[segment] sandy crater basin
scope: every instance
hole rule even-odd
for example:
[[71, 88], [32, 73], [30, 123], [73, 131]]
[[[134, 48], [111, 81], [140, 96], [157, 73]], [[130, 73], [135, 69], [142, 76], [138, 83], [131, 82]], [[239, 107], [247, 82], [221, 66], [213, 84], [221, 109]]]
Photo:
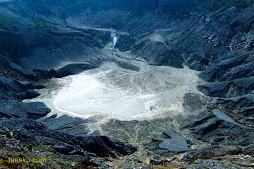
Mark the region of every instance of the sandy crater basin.
[[144, 120], [156, 118], [168, 115], [173, 115], [181, 113], [184, 113], [183, 105], [183, 98], [186, 93], [192, 92], [197, 93], [198, 91], [196, 87], [199, 81], [198, 72], [192, 70], [186, 67], [184, 69], [180, 69], [163, 66], [154, 66], [139, 62], [135, 64], [140, 68], [140, 71], [135, 71], [121, 68], [117, 65], [112, 63], [105, 64], [99, 68], [81, 73], [76, 75], [66, 77], [62, 79], [63, 87], [58, 92], [54, 98], [53, 103], [54, 108], [61, 114], [66, 114], [71, 116], [83, 118], [98, 117], [105, 119], [113, 119], [130, 121], [131, 120]]

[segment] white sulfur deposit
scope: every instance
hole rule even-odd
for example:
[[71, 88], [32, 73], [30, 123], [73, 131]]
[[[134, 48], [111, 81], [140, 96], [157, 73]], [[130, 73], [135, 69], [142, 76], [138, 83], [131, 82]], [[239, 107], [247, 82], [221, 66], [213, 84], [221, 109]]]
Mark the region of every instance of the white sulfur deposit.
[[137, 64], [141, 70], [137, 72], [138, 71], [127, 70], [119, 67], [115, 64], [106, 64], [97, 69], [88, 71], [77, 75], [66, 77], [61, 80], [65, 83], [56, 96], [53, 103], [55, 109], [62, 114], [67, 114], [73, 116], [85, 118], [96, 116], [102, 117], [103, 119], [134, 120], [142, 120], [155, 118], [167, 115], [171, 115], [183, 113], [183, 108], [182, 106], [184, 94], [190, 92], [198, 92], [196, 86], [198, 81], [197, 72], [193, 71], [188, 68], [180, 69], [169, 67], [158, 67], [139, 62]]

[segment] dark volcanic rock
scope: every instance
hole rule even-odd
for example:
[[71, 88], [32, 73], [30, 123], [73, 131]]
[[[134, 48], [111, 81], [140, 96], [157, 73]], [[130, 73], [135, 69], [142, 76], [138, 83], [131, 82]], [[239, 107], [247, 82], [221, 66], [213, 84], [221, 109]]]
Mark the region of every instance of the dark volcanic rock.
[[91, 152], [101, 157], [105, 157], [110, 156], [114, 157], [132, 154], [133, 153], [136, 151], [136, 148], [130, 145], [125, 144], [118, 141], [113, 141], [108, 138], [109, 137], [103, 136], [92, 136], [90, 137], [77, 137], [76, 139], [77, 143], [81, 145], [82, 148], [89, 152]]
[[254, 77], [251, 77], [247, 78], [242, 78], [230, 81], [224, 81], [218, 82], [208, 83], [202, 86], [199, 86], [199, 89], [207, 95], [210, 96], [214, 97], [227, 98], [241, 96], [243, 96], [250, 93], [254, 90]]
[[[251, 157], [242, 155], [243, 156], [239, 155], [240, 156], [232, 156], [227, 158], [227, 157], [216, 160], [197, 160], [195, 163], [188, 166], [187, 169], [199, 169], [204, 167], [209, 168], [227, 169], [248, 169], [253, 168], [253, 164], [251, 162], [253, 159]], [[240, 159], [245, 159], [241, 161], [239, 161], [237, 160]], [[247, 162], [244, 162], [245, 161]]]
[[211, 100], [207, 97], [198, 93], [188, 93], [184, 96], [183, 100], [184, 98], [183, 108], [184, 106], [185, 111], [191, 111], [191, 112], [195, 111], [199, 111], [203, 109], [206, 109], [209, 101]]
[[98, 67], [90, 64], [81, 63], [79, 64], [70, 64], [60, 69], [59, 69], [56, 71], [57, 73], [56, 77], [58, 78], [65, 77], [65, 76], [77, 74], [87, 70], [94, 69]]
[[30, 102], [32, 103], [27, 103], [23, 105], [24, 109], [27, 113], [27, 117], [33, 119], [38, 119], [45, 116], [52, 111], [43, 103], [39, 102]]
[[71, 153], [70, 152], [74, 150], [74, 147], [72, 147], [68, 145], [55, 145], [53, 148], [54, 150], [61, 154], [67, 155]]
[[48, 114], [51, 110], [43, 103], [38, 102], [24, 103], [14, 100], [4, 99], [0, 99], [0, 105], [1, 103], [0, 111], [9, 116], [19, 118], [24, 118], [29, 117], [35, 119], [37, 119], [43, 117]]
[[[253, 126], [253, 119], [252, 119], [254, 116], [252, 112], [253, 112], [252, 110], [254, 106], [254, 98], [253, 94], [249, 94], [241, 96], [240, 97], [224, 98], [217, 99], [217, 105], [218, 105], [225, 108], [226, 109], [231, 111], [235, 119], [237, 119], [240, 121], [244, 122], [249, 121], [247, 124]], [[235, 111], [232, 111], [233, 110]]]
[[153, 140], [148, 146], [148, 149], [152, 151], [157, 152], [162, 154], [167, 153], [179, 153], [184, 152], [188, 150], [189, 145], [186, 139], [180, 134], [174, 131], [169, 131], [169, 132], [161, 134], [161, 137], [154, 139]]
[[121, 51], [128, 51], [132, 49], [135, 44], [135, 39], [129, 35], [120, 35], [120, 36], [115, 46], [115, 48], [119, 49]]
[[24, 92], [18, 93], [17, 95], [20, 100], [32, 99], [37, 97], [40, 96], [40, 93], [36, 91], [32, 90], [27, 90]]
[[[109, 168], [106, 162], [113, 157], [115, 158], [132, 153], [137, 149], [132, 146], [108, 139], [108, 138], [99, 136], [93, 137], [80, 137], [74, 136], [59, 132], [47, 129], [47, 128], [43, 123], [37, 122], [33, 120], [21, 119], [2, 119], [0, 122], [0, 140], [1, 150], [0, 157], [4, 160], [9, 158], [7, 157], [34, 158], [50, 158], [55, 162], [48, 161], [45, 163], [33, 164], [33, 166], [42, 165], [47, 168], [53, 168], [57, 166], [61, 168], [73, 168], [75, 164], [75, 166], [79, 166], [85, 165], [85, 167], [100, 167]], [[11, 164], [6, 163], [5, 166], [9, 166]], [[28, 165], [23, 163], [22, 166]], [[21, 164], [17, 164], [17, 167], [21, 165]]]
[[[246, 148], [254, 143], [252, 139], [254, 132], [254, 128], [246, 126], [244, 126], [240, 124], [224, 113], [218, 110], [213, 112], [213, 114], [208, 115], [199, 119], [198, 119], [188, 126], [186, 127], [191, 130], [194, 135], [195, 138], [211, 144], [215, 146], [219, 145], [222, 146], [230, 146], [234, 148], [238, 148], [241, 151], [246, 154], [249, 154], [249, 152], [244, 150], [243, 147], [247, 147]], [[235, 154], [239, 153], [236, 151], [230, 151], [235, 153]], [[222, 147], [222, 152], [226, 154], [223, 148]], [[215, 150], [214, 152], [218, 153], [220, 152]], [[244, 131], [246, 132], [241, 132]]]
[[40, 79], [49, 79], [57, 76], [57, 72], [56, 71], [51, 69], [52, 70], [44, 70], [38, 69], [34, 69], [33, 72], [34, 73], [37, 80]]
[[184, 59], [182, 55], [175, 50], [171, 49], [166, 43], [162, 36], [158, 34], [150, 34], [146, 36], [143, 39], [135, 45], [133, 50], [131, 52], [136, 56], [144, 59], [148, 61], [148, 63], [159, 66], [170, 66], [179, 68], [183, 68]]
[[47, 129], [47, 127], [41, 123], [31, 120], [11, 119], [13, 120], [0, 120], [0, 131], [3, 132], [7, 129], [15, 134], [15, 138], [23, 143], [28, 142], [34, 145], [38, 145], [45, 146], [49, 144], [53, 146], [53, 149], [61, 153], [65, 154], [71, 151], [80, 147], [84, 152], [88, 152], [93, 153], [101, 157], [108, 157], [112, 156], [114, 157], [131, 154], [137, 149], [135, 147], [121, 143], [117, 141], [110, 140], [109, 138], [101, 136], [94, 136], [88, 137], [74, 136], [62, 133]]
[[[60, 117], [56, 117], [41, 119], [49, 129], [57, 131], [66, 133], [71, 135], [82, 136], [93, 135], [97, 132], [95, 130], [92, 134], [90, 128], [89, 129], [88, 124], [92, 124], [98, 122], [95, 120], [89, 119], [85, 119], [75, 118], [65, 115], [64, 115]], [[97, 135], [99, 135], [98, 133]]]
[[[249, 163], [246, 165], [240, 162], [235, 163], [236, 161], [231, 161], [230, 158], [234, 157], [238, 160], [240, 155], [243, 160], [244, 158], [248, 159], [248, 157], [253, 158], [252, 145], [254, 144], [253, 140], [254, 128], [242, 125], [237, 122], [220, 110], [217, 110], [212, 113], [203, 114], [188, 126], [187, 127], [193, 135], [193, 143], [197, 139], [199, 140], [198, 145], [193, 148], [187, 152], [183, 155], [182, 160], [191, 164], [186, 168], [200, 168], [207, 167], [211, 166], [219, 168], [239, 168], [250, 167], [253, 165]], [[200, 143], [201, 140], [204, 144]]]

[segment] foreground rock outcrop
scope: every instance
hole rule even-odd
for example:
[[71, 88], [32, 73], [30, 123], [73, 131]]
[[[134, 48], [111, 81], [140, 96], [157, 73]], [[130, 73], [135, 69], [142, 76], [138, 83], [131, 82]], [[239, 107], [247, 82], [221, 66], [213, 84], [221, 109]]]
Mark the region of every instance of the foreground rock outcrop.
[[19, 158], [29, 160], [29, 158], [34, 158], [43, 159], [45, 163], [31, 164], [22, 163], [22, 168], [26, 168], [35, 165], [36, 167], [51, 168], [58, 167], [63, 168], [78, 167], [86, 164], [86, 167], [98, 167], [98, 166], [107, 168], [106, 163], [110, 156], [114, 158], [130, 154], [136, 151], [135, 147], [111, 140], [109, 138], [101, 136], [79, 137], [66, 134], [47, 129], [47, 127], [41, 123], [31, 120], [12, 119], [8, 120], [0, 120], [0, 131], [1, 135], [0, 140], [1, 147], [0, 156], [5, 165], [12, 167], [18, 167], [20, 163], [12, 163], [7, 159], [14, 158], [12, 159]]

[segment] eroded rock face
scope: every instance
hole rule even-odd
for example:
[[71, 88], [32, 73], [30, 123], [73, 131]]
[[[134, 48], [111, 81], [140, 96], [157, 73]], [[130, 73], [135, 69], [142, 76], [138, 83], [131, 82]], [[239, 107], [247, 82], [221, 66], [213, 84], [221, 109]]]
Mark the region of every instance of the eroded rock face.
[[152, 34], [145, 37], [139, 42], [136, 44], [131, 52], [137, 57], [143, 58], [143, 59], [147, 60], [150, 64], [158, 66], [169, 66], [179, 68], [183, 68], [184, 59], [182, 55], [176, 51], [170, 48], [166, 43], [164, 38], [159, 34]]
[[163, 154], [164, 153], [180, 153], [185, 152], [187, 151], [189, 146], [187, 141], [183, 136], [178, 133], [174, 131], [169, 131], [169, 132], [161, 134], [161, 137], [155, 139], [150, 143], [149, 148], [152, 152], [153, 151]]
[[[47, 153], [52, 153], [52, 155], [71, 156], [77, 156], [76, 159], [80, 163], [86, 161], [88, 162], [94, 160], [99, 159], [106, 160], [106, 158], [113, 157], [121, 156], [130, 154], [137, 150], [136, 148], [130, 145], [124, 144], [117, 141], [113, 141], [107, 137], [99, 136], [93, 136], [87, 137], [75, 136], [62, 133], [47, 129], [47, 127], [41, 123], [31, 120], [14, 119], [10, 120], [0, 120], [0, 132], [2, 137], [0, 138], [1, 146], [4, 147], [8, 151], [12, 149], [18, 149], [24, 154], [31, 154], [35, 153], [35, 157], [39, 154], [36, 155], [36, 148], [40, 147], [40, 153], [43, 157]], [[11, 151], [7, 152], [7, 156], [1, 156], [1, 158], [7, 158], [12, 155], [13, 155]], [[52, 167], [50, 163], [48, 168]], [[91, 162], [94, 166], [96, 164]], [[64, 167], [69, 167], [67, 166], [61, 166]]]

